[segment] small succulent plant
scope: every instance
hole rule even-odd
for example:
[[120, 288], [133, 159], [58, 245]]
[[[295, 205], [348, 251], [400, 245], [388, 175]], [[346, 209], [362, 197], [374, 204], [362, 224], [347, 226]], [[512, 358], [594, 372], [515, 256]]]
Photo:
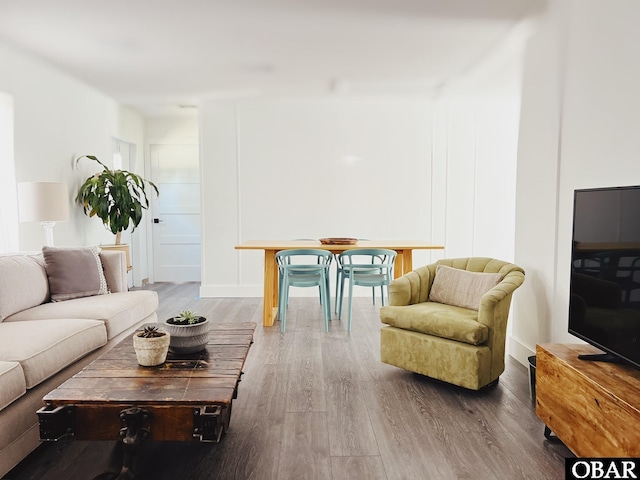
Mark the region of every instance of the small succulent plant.
[[178, 315], [173, 318], [171, 323], [182, 325], [190, 325], [202, 322], [202, 317], [193, 311], [191, 310], [182, 310]]
[[165, 331], [159, 330], [157, 326], [145, 326], [143, 331], [142, 329], [142, 331], [138, 333], [138, 336], [144, 338], [151, 338], [164, 336], [167, 333], [163, 332]]

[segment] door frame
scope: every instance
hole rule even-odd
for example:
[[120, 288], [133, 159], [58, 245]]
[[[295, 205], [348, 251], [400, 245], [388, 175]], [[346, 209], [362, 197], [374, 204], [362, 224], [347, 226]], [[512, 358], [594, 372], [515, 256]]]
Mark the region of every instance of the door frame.
[[[202, 180], [202, 156], [201, 145], [198, 137], [190, 138], [186, 137], [174, 139], [160, 138], [154, 138], [152, 137], [145, 140], [145, 153], [144, 158], [145, 168], [145, 172], [148, 172], [148, 178], [152, 180], [151, 155], [150, 149], [152, 145], [197, 145], [200, 162], [200, 183]], [[153, 218], [156, 216], [153, 210], [153, 203], [152, 202], [146, 216], [146, 226], [149, 233], [146, 237], [147, 251], [147, 257], [148, 279], [149, 283], [155, 283], [154, 252], [154, 237]], [[202, 213], [202, 196], [201, 194], [200, 207]], [[203, 248], [201, 242], [201, 249]]]

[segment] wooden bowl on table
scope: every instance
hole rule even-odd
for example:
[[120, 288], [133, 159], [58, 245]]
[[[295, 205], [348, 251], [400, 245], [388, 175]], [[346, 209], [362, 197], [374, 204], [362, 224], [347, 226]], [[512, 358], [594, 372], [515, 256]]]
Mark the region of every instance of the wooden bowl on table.
[[357, 238], [341, 237], [331, 237], [329, 238], [321, 238], [320, 240], [321, 244], [326, 245], [355, 245], [358, 240]]

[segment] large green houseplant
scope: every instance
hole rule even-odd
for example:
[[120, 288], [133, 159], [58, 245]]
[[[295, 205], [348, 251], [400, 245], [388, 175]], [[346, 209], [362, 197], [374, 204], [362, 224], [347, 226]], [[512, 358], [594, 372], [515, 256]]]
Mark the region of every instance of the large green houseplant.
[[142, 212], [150, 206], [146, 188], [150, 185], [158, 196], [159, 192], [154, 183], [126, 170], [111, 170], [94, 155], [84, 155], [76, 159], [76, 166], [81, 159], [86, 158], [96, 162], [103, 167], [102, 171], [86, 179], [79, 189], [76, 200], [83, 208], [84, 213], [90, 217], [96, 216], [101, 219], [106, 228], [116, 236], [115, 244], [119, 246], [121, 233], [132, 225], [132, 233], [142, 220]]

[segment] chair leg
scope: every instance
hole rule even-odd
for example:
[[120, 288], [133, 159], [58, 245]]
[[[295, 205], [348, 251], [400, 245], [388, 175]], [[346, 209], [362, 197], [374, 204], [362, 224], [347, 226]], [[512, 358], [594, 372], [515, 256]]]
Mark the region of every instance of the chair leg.
[[282, 276], [279, 272], [278, 281], [278, 308], [276, 317], [277, 321], [281, 321], [282, 310], [283, 306], [282, 302], [283, 280]]
[[320, 288], [323, 299], [323, 312], [327, 312], [326, 313], [325, 317], [327, 321], [331, 319], [331, 304], [330, 289], [328, 277], [325, 273], [324, 277], [326, 277], [322, 280]]
[[331, 294], [330, 296], [331, 291], [330, 286], [329, 276], [327, 273], [326, 278], [326, 287], [325, 287], [327, 299], [328, 299], [328, 318], [330, 322], [332, 320], [331, 315], [331, 307], [330, 309], [331, 301]]
[[[344, 285], [346, 278], [346, 277], [343, 272], [340, 282], [341, 284], [339, 302], [338, 315], [338, 319], [341, 320], [342, 318], [342, 314], [343, 300], [345, 287]], [[336, 302], [338, 301], [337, 299]]]
[[288, 287], [289, 289], [288, 282], [286, 276], [285, 276], [282, 283], [282, 290], [280, 295], [282, 308], [280, 309], [281, 315], [280, 321], [281, 323], [281, 333], [284, 333], [286, 328], [286, 316], [288, 305]]
[[340, 281], [340, 272], [339, 267], [336, 266], [336, 276], [335, 297], [335, 312], [337, 315], [338, 311], [338, 304]]
[[349, 295], [348, 316], [348, 324], [347, 328], [348, 332], [351, 332], [352, 309], [353, 289], [353, 278], [350, 278], [349, 285]]
[[284, 284], [283, 279], [284, 278], [280, 277], [278, 283], [278, 301], [277, 320], [280, 322], [282, 318], [282, 311], [284, 307], [283, 302], [283, 290]]
[[329, 331], [329, 327], [330, 307], [330, 301], [328, 295], [327, 283], [324, 278], [320, 285], [320, 289], [325, 300], [322, 304], [325, 329], [325, 333]]

